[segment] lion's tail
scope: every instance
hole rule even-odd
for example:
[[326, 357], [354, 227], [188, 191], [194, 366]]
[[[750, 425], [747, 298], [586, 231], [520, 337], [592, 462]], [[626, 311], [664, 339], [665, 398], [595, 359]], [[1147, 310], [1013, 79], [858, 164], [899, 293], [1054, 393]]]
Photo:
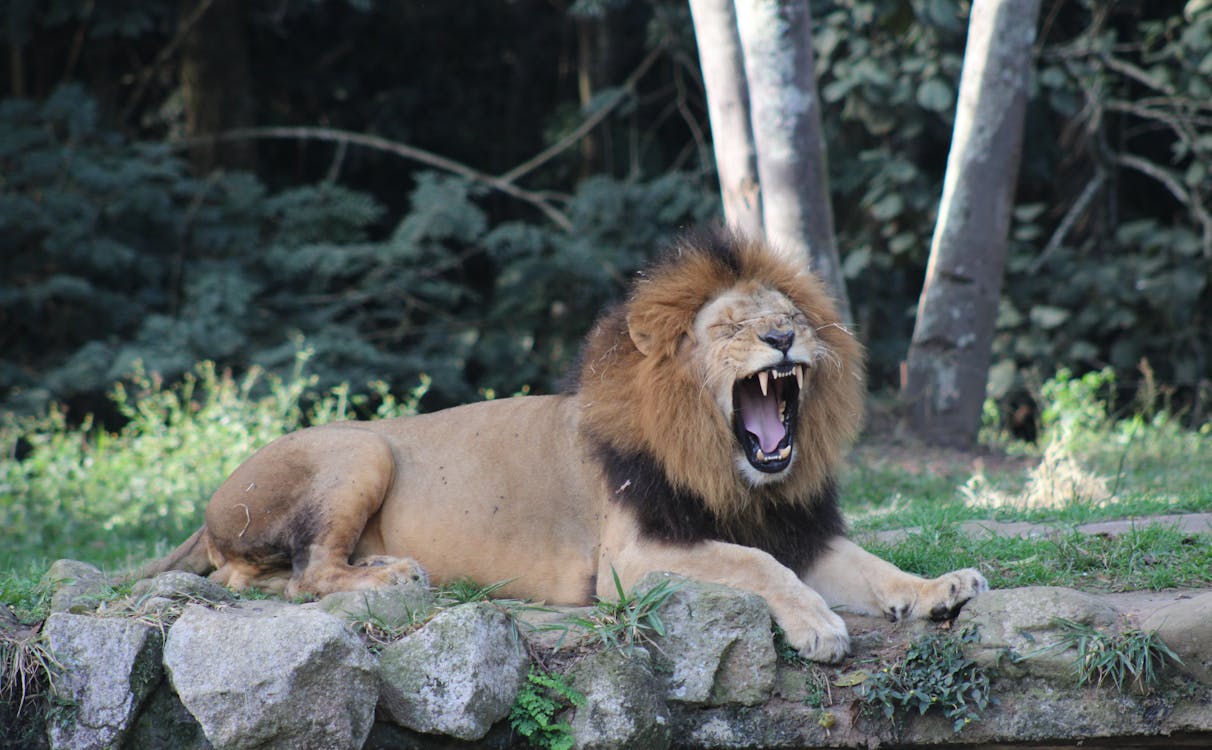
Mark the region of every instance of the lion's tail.
[[128, 576], [130, 580], [149, 578], [164, 572], [174, 570], [183, 570], [200, 575], [204, 575], [216, 569], [210, 560], [209, 549], [210, 545], [207, 527], [203, 525], [185, 541], [165, 557], [148, 563]]

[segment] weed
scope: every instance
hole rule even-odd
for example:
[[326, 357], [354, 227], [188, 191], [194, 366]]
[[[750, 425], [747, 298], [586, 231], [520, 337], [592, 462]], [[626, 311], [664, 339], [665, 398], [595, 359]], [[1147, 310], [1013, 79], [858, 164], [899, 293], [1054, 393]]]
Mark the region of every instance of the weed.
[[356, 631], [362, 635], [370, 650], [377, 653], [379, 649], [402, 638], [423, 623], [433, 612], [428, 610], [417, 612], [408, 610], [408, 620], [401, 622], [395, 622], [389, 621], [369, 611], [351, 616], [350, 623]]
[[1092, 684], [1098, 687], [1109, 681], [1120, 693], [1133, 689], [1142, 694], [1150, 694], [1157, 683], [1159, 672], [1169, 659], [1181, 665], [1183, 661], [1157, 635], [1155, 631], [1145, 632], [1138, 629], [1129, 629], [1118, 635], [1102, 632], [1088, 625], [1057, 617], [1054, 621], [1062, 630], [1062, 638], [1053, 648], [1073, 648], [1078, 653], [1074, 666], [1079, 686]]
[[663, 580], [646, 591], [625, 593], [617, 573], [612, 567], [613, 580], [618, 598], [614, 600], [598, 597], [589, 615], [569, 618], [567, 625], [556, 625], [552, 628], [565, 629], [569, 626], [577, 627], [591, 634], [607, 647], [621, 649], [652, 642], [653, 636], [664, 636], [666, 631], [658, 611], [681, 586], [671, 579]]
[[819, 709], [833, 704], [830, 680], [825, 671], [818, 665], [802, 656], [786, 639], [785, 632], [776, 623], [771, 627], [777, 657], [782, 662], [804, 670], [805, 690], [804, 705]]
[[531, 747], [553, 750], [569, 750], [573, 745], [572, 727], [564, 720], [556, 721], [555, 717], [566, 709], [584, 705], [586, 698], [569, 685], [562, 676], [545, 671], [532, 665], [525, 684], [519, 692], [509, 715], [509, 721], [512, 728], [526, 738]]
[[989, 704], [995, 701], [990, 695], [990, 679], [984, 669], [963, 655], [963, 643], [974, 641], [978, 636], [971, 630], [960, 633], [932, 633], [912, 643], [900, 663], [870, 674], [864, 682], [862, 700], [869, 709], [878, 710], [891, 721], [898, 709], [923, 714], [932, 709], [940, 711], [953, 722], [953, 731], [958, 732], [969, 723], [978, 719]]

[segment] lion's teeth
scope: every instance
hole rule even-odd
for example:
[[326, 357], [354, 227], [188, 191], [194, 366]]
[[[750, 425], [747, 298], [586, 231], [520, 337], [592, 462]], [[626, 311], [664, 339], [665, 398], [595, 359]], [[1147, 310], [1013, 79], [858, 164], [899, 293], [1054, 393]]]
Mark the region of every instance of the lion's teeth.
[[764, 396], [768, 395], [768, 387], [769, 371], [762, 371], [758, 373], [759, 384], [763, 395]]
[[787, 459], [790, 455], [791, 451], [791, 447], [789, 444], [779, 451], [778, 456], [779, 460], [783, 460]]
[[756, 456], [758, 461], [766, 461], [766, 455], [760, 447], [756, 449]]
[[802, 391], [803, 387], [804, 374], [802, 366], [798, 364], [794, 366], [794, 371], [797, 381], [798, 386]]

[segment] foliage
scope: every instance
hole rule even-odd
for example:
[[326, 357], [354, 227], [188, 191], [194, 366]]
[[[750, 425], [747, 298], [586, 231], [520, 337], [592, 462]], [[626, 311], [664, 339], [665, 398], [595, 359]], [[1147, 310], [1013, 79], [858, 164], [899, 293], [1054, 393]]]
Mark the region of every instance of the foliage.
[[1040, 391], [1041, 403], [1040, 422], [1046, 433], [1050, 432], [1059, 436], [1070, 435], [1075, 431], [1091, 432], [1106, 427], [1110, 418], [1111, 407], [1108, 400], [1114, 397], [1115, 373], [1110, 367], [1097, 371], [1092, 371], [1076, 378], [1068, 368], [1061, 368], [1054, 377], [1045, 382]]
[[180, 382], [168, 387], [158, 378], [140, 372], [111, 391], [112, 406], [128, 420], [118, 432], [109, 432], [87, 419], [78, 426], [69, 424], [62, 409], [52, 408], [40, 416], [20, 418], [9, 416], [0, 422], [0, 441], [5, 447], [0, 463], [0, 523], [13, 534], [3, 554], [6, 563], [59, 557], [77, 557], [114, 565], [131, 555], [148, 556], [156, 543], [183, 538], [199, 525], [206, 500], [240, 462], [271, 439], [301, 426], [349, 418], [360, 408], [382, 417], [411, 413], [424, 390], [423, 384], [403, 404], [392, 397], [381, 383], [373, 387], [377, 397], [351, 396], [346, 386], [316, 393], [316, 377], [306, 372], [307, 351], [298, 355], [293, 373], [286, 380], [255, 369], [238, 379], [205, 361]]
[[1143, 694], [1150, 694], [1158, 681], [1160, 671], [1168, 660], [1181, 666], [1182, 660], [1160, 638], [1155, 631], [1146, 632], [1133, 628], [1119, 634], [1105, 633], [1085, 624], [1059, 617], [1055, 622], [1062, 628], [1062, 640], [1055, 646], [1062, 649], [1073, 648], [1078, 653], [1074, 666], [1079, 686], [1090, 685], [1101, 687], [1107, 680], [1121, 692], [1134, 689]]
[[1209, 363], [1208, 319], [1212, 297], [1205, 293], [1212, 257], [1212, 219], [1206, 210], [1212, 185], [1212, 149], [1206, 103], [1212, 88], [1212, 69], [1205, 54], [1212, 39], [1212, 13], [1206, 3], [1187, 3], [1185, 8], [1132, 1], [1057, 3], [1042, 31], [1046, 40], [1038, 62], [1033, 105], [1035, 138], [1029, 135], [1024, 173], [1053, 183], [1051, 189], [1021, 188], [1014, 237], [1016, 247], [1009, 262], [994, 360], [1019, 369], [1018, 385], [1026, 385], [1022, 372], [1066, 364], [1078, 370], [1111, 366], [1124, 377], [1144, 358], [1153, 363], [1164, 380], [1193, 392]]
[[[425, 408], [469, 400], [485, 389], [551, 391], [597, 311], [672, 230], [717, 215], [709, 132], [687, 6], [675, 0], [437, 6], [370, 0], [235, 8], [245, 38], [208, 46], [244, 45], [257, 70], [245, 81], [255, 123], [329, 125], [424, 147], [539, 196], [570, 220], [568, 233], [545, 221], [526, 204], [449, 173], [428, 173], [383, 151], [259, 140], [255, 176], [230, 170], [197, 174], [167, 141], [188, 130], [180, 68], [187, 7], [138, 2], [83, 5], [59, 1], [0, 8], [0, 28], [13, 46], [0, 115], [0, 348], [0, 403], [32, 414], [52, 399], [74, 406], [71, 419], [106, 408], [101, 393], [137, 361], [171, 381], [205, 358], [240, 372], [255, 364], [285, 376], [300, 332], [316, 350], [313, 368], [324, 387], [343, 382], [435, 380]], [[990, 391], [998, 400], [1021, 393], [1059, 365], [1081, 372], [1111, 365], [1123, 385], [1144, 356], [1191, 402], [1208, 367], [1212, 165], [1208, 114], [1212, 12], [1206, 3], [1160, 4], [1134, 0], [1046, 0]], [[908, 339], [941, 189], [970, 4], [948, 0], [812, 0], [815, 48], [839, 240], [860, 334], [870, 350], [872, 383], [892, 386]], [[451, 65], [447, 49], [465, 52]]]
[[585, 705], [585, 697], [569, 685], [562, 676], [545, 671], [532, 665], [526, 682], [518, 693], [509, 716], [510, 727], [526, 738], [531, 747], [553, 750], [569, 750], [574, 744], [571, 726], [564, 720], [556, 721], [555, 716], [569, 708]]
[[891, 721], [898, 709], [922, 715], [933, 708], [953, 721], [953, 731], [958, 732], [970, 723], [979, 719], [982, 713], [994, 699], [990, 695], [990, 678], [983, 668], [963, 655], [963, 644], [980, 639], [974, 631], [958, 633], [931, 633], [913, 642], [900, 662], [870, 674], [863, 684], [862, 700], [868, 709], [879, 711]]
[[567, 624], [559, 627], [576, 627], [594, 636], [600, 643], [609, 648], [622, 649], [652, 641], [654, 636], [665, 636], [665, 628], [658, 611], [681, 586], [672, 579], [665, 579], [643, 591], [625, 592], [617, 573], [612, 566], [612, 573], [617, 599], [596, 598], [594, 606], [588, 614], [569, 618]]

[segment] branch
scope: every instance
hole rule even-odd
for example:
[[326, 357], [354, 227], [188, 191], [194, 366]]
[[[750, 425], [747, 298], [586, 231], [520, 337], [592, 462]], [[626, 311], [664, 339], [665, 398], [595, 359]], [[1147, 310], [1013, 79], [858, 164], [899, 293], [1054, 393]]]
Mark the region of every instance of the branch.
[[1069, 209], [1043, 249], [1031, 267], [1030, 272], [1034, 274], [1040, 270], [1048, 258], [1064, 241], [1076, 220], [1080, 217], [1105, 181], [1106, 177], [1105, 173], [1100, 170], [1089, 182]]
[[386, 152], [448, 172], [482, 184], [535, 206], [564, 231], [572, 232], [572, 222], [542, 195], [520, 188], [504, 177], [495, 177], [445, 157], [402, 143], [371, 135], [329, 128], [300, 126], [296, 127], [264, 127], [235, 129], [214, 135], [179, 139], [172, 142], [173, 148], [186, 148], [213, 142], [255, 139], [276, 139], [315, 140], [356, 145]]
[[200, 0], [197, 6], [179, 25], [176, 33], [166, 46], [159, 52], [153, 61], [140, 72], [135, 88], [121, 114], [119, 122], [124, 124], [129, 119], [138, 103], [141, 99], [156, 70], [174, 54], [187, 35], [209, 9], [214, 0]]
[[[512, 182], [527, 174], [578, 142], [604, 119], [627, 98], [620, 94], [586, 118], [579, 126], [554, 144], [533, 157], [501, 175], [499, 179]], [[619, 87], [623, 92], [632, 93], [639, 79], [646, 74], [659, 57], [665, 46], [665, 40], [656, 45]]]
[[1114, 157], [1117, 163], [1142, 173], [1161, 183], [1181, 203], [1186, 206], [1202, 226], [1203, 232], [1202, 239], [1204, 256], [1212, 258], [1212, 215], [1203, 206], [1198, 196], [1193, 196], [1172, 173], [1145, 159], [1131, 154], [1119, 154]]

